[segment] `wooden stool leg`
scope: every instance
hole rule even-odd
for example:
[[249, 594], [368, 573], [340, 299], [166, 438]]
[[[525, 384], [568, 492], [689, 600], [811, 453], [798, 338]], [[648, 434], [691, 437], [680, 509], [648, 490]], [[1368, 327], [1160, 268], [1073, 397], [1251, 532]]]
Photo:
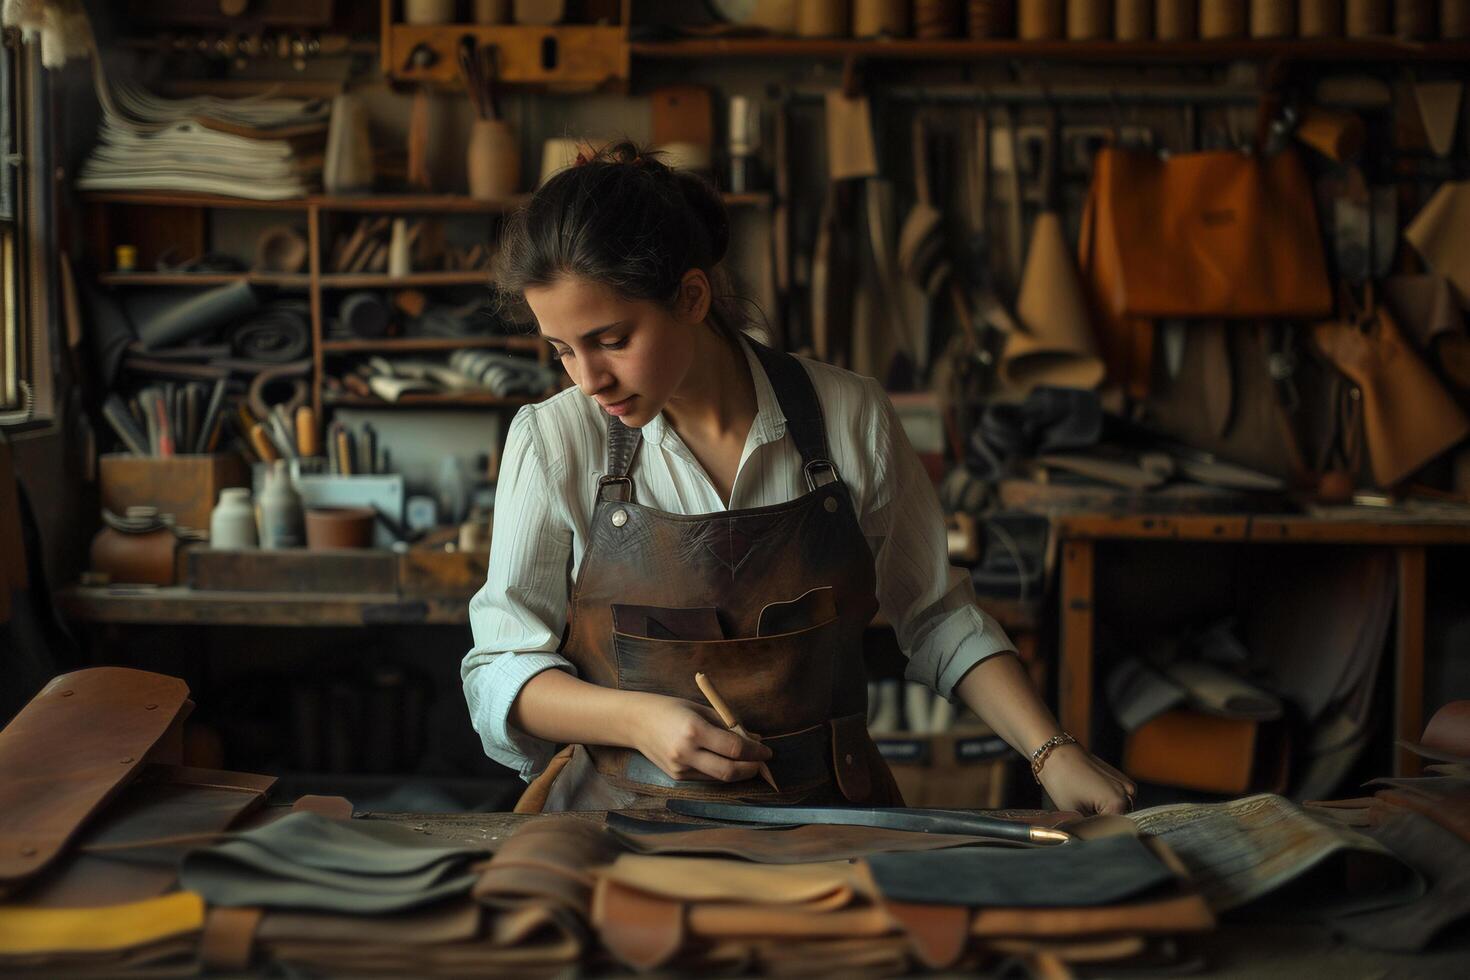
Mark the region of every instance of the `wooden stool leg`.
[[[1423, 546], [1397, 548], [1398, 581], [1396, 646], [1395, 651], [1395, 693], [1394, 738], [1417, 743], [1423, 732], [1424, 665], [1426, 585], [1426, 551]], [[1420, 774], [1422, 762], [1418, 755], [1396, 746], [1394, 752], [1394, 775], [1399, 776], [1416, 776]]]

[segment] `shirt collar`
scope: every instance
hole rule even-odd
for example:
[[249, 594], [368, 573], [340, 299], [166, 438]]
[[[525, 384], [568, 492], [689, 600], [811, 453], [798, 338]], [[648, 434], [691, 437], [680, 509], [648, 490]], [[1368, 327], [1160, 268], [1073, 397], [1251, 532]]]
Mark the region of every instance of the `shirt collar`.
[[[741, 332], [740, 343], [747, 360], [755, 389], [757, 408], [747, 445], [751, 449], [770, 442], [774, 442], [784, 437], [786, 430], [786, 421], [779, 405], [774, 389], [764, 368], [751, 346], [751, 339]], [[664, 415], [661, 411], [643, 427], [643, 438], [654, 445], [662, 445], [668, 428]]]

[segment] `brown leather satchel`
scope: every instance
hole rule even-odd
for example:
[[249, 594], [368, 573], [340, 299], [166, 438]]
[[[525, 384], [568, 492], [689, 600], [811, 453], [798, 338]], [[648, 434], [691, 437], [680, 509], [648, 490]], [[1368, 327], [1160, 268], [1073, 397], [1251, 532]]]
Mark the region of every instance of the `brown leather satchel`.
[[1155, 318], [1263, 319], [1277, 317], [1316, 318], [1330, 313], [1332, 301], [1311, 186], [1298, 157], [1290, 150], [1263, 159], [1233, 151], [1212, 151], [1161, 158], [1153, 153], [1107, 147], [1097, 154], [1080, 237], [1079, 259], [1089, 291], [1110, 382], [1123, 384], [1134, 398], [1148, 394]]
[[1361, 390], [1363, 421], [1372, 476], [1378, 487], [1392, 487], [1470, 434], [1470, 421], [1430, 368], [1410, 346], [1390, 313], [1382, 306], [1371, 313], [1349, 322], [1322, 322], [1313, 326], [1313, 339], [1326, 358]]

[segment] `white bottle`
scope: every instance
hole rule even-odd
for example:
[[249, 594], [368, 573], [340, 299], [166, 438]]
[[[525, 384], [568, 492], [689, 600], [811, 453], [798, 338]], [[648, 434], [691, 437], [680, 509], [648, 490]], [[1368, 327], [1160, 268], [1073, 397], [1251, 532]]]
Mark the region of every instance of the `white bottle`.
[[253, 549], [257, 547], [257, 527], [250, 489], [241, 487], [229, 487], [221, 490], [219, 501], [211, 514], [210, 527], [210, 544], [213, 549], [228, 550]]
[[272, 465], [259, 501], [260, 545], [266, 549], [286, 549], [304, 547], [304, 516], [301, 498], [292, 484], [285, 460], [277, 460]]

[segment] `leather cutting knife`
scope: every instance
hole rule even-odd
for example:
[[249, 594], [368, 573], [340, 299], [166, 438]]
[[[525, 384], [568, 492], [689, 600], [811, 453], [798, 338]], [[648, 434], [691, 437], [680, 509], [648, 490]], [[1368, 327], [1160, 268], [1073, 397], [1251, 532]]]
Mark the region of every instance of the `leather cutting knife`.
[[769, 825], [825, 824], [872, 827], [924, 833], [982, 836], [1008, 841], [1032, 844], [1063, 844], [1072, 840], [1071, 835], [1063, 831], [985, 816], [961, 810], [894, 808], [750, 806], [697, 800], [668, 799], [665, 808], [674, 813], [714, 820]]

